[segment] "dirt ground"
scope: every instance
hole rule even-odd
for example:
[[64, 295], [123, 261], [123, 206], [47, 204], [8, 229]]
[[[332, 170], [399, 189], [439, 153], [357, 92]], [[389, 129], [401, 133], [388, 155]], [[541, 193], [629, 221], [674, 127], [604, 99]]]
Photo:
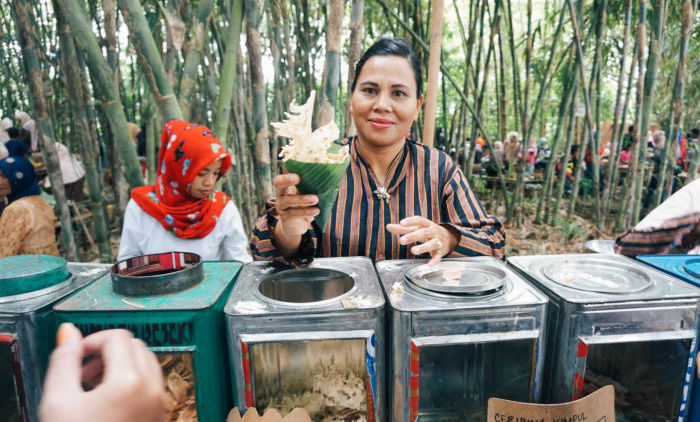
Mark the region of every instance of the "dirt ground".
[[[534, 224], [535, 211], [525, 204], [523, 216], [523, 223], [517, 227], [514, 223], [504, 224], [506, 231], [506, 256], [576, 253], [586, 253], [591, 252], [583, 245], [587, 241], [593, 239], [615, 239], [618, 235], [609, 229], [598, 230], [591, 218], [587, 218], [574, 214], [572, 221], [560, 221], [552, 225], [540, 224]], [[505, 222], [505, 211], [502, 206], [494, 213], [501, 221]], [[566, 214], [566, 210], [563, 206], [559, 213], [562, 217]]]

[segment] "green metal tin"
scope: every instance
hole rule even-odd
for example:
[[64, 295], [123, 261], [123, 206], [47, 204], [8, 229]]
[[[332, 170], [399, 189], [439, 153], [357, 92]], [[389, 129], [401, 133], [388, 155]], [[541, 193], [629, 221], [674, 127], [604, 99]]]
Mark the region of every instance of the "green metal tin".
[[112, 281], [109, 275], [105, 275], [91, 285], [54, 306], [58, 322], [72, 322], [85, 334], [113, 328], [129, 329], [135, 336], [145, 341], [151, 350], [160, 355], [161, 363], [168, 359], [168, 355], [176, 355], [176, 359], [191, 360], [193, 374], [197, 416], [199, 421], [223, 421], [232, 407], [230, 373], [227, 355], [226, 333], [223, 309], [242, 265], [238, 262], [204, 262], [204, 279], [199, 283], [180, 292], [151, 296], [124, 296], [112, 291]]
[[67, 280], [70, 276], [66, 260], [60, 257], [44, 255], [20, 255], [0, 258], [0, 297], [13, 296], [47, 288], [58, 284]]

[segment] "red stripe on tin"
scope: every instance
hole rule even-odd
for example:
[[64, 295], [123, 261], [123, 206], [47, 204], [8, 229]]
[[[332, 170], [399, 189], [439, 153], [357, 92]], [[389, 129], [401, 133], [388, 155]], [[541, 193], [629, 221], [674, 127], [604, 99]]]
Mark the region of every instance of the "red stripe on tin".
[[583, 391], [584, 377], [577, 373], [576, 372], [575, 377], [574, 384], [575, 388], [578, 392], [582, 392]]
[[367, 401], [368, 403], [368, 419], [367, 417], [368, 422], [375, 422], [375, 409], [373, 399], [371, 382], [370, 381], [369, 375], [367, 375], [366, 378]]
[[412, 341], [411, 343], [410, 364], [411, 370], [410, 377], [410, 381], [409, 418], [409, 422], [415, 422], [418, 418], [419, 390], [419, 350]]
[[247, 407], [253, 407], [252, 387], [249, 354], [249, 349], [247, 344], [241, 341], [242, 358], [242, 362], [244, 378], [244, 389], [245, 403]]
[[579, 357], [579, 358], [587, 356], [588, 350], [588, 346], [583, 341], [579, 341], [578, 346], [577, 357]]

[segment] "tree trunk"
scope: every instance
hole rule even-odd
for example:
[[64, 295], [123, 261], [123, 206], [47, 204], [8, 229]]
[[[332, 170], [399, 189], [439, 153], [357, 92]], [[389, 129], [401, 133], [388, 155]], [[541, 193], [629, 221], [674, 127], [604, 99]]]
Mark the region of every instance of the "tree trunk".
[[[602, 201], [603, 214], [608, 215], [610, 200], [610, 192], [614, 191], [615, 187], [611, 185], [613, 178], [613, 170], [618, 168], [618, 155], [616, 152], [619, 139], [618, 133], [620, 126], [624, 123], [620, 121], [623, 104], [623, 97], [625, 69], [625, 64], [628, 53], [628, 48], [631, 23], [632, 0], [625, 0], [625, 18], [623, 42], [620, 60], [620, 69], [618, 77], [616, 99], [615, 101], [612, 134], [613, 133], [610, 145], [610, 152], [608, 160], [608, 165], [605, 174]], [[633, 71], [631, 67], [630, 73]]]
[[100, 260], [108, 264], [113, 260], [109, 236], [109, 227], [104, 212], [104, 207], [102, 199], [102, 186], [100, 174], [98, 167], [98, 155], [97, 146], [94, 142], [87, 116], [87, 110], [91, 108], [91, 103], [83, 100], [89, 96], [82, 95], [87, 86], [83, 86], [81, 76], [84, 72], [79, 65], [70, 27], [61, 19], [61, 14], [56, 15], [61, 48], [61, 63], [66, 78], [68, 98], [72, 113], [72, 127], [73, 139], [77, 138], [80, 142], [82, 155], [88, 188], [93, 221], [95, 229], [95, 237], [99, 251]]
[[[666, 17], [666, 0], [655, 0], [653, 19], [651, 29], [651, 36], [649, 46], [649, 54], [647, 60], [642, 108], [642, 112], [640, 122], [641, 136], [645, 136], [648, 131], [651, 116], [652, 106], [655, 96], [655, 82], [663, 48], [663, 34]], [[646, 143], [640, 141], [639, 176], [636, 181], [632, 219], [632, 225], [636, 225], [640, 218], [642, 197], [644, 188], [646, 161], [645, 157], [646, 147]]]
[[329, 0], [327, 4], [328, 15], [326, 29], [326, 58], [324, 71], [325, 77], [323, 84], [323, 91], [320, 100], [320, 107], [317, 113], [316, 120], [319, 127], [335, 120], [335, 111], [337, 104], [337, 97], [340, 80], [340, 52], [342, 35], [344, 0]]
[[182, 119], [183, 116], [161, 58], [161, 51], [156, 45], [145, 17], [145, 12], [138, 0], [117, 0], [125, 23], [129, 30], [129, 38], [136, 51], [142, 71], [148, 82], [164, 121], [171, 119]]
[[183, 119], [187, 121], [190, 120], [194, 91], [198, 77], [199, 66], [201, 62], [203, 48], [208, 36], [208, 21], [212, 8], [213, 0], [200, 0], [191, 26], [189, 42], [182, 75], [180, 81], [179, 104]]
[[637, 43], [638, 47], [637, 70], [638, 75], [637, 79], [636, 96], [635, 129], [635, 137], [632, 147], [632, 154], [628, 171], [622, 193], [622, 199], [620, 210], [617, 215], [615, 226], [616, 231], [620, 232], [631, 225], [635, 224], [630, 222], [633, 218], [633, 202], [635, 191], [635, 180], [638, 176], [638, 170], [640, 162], [646, 157], [640, 157], [642, 152], [646, 153], [646, 142], [641, 141], [642, 133], [641, 127], [642, 115], [643, 95], [644, 91], [646, 67], [645, 68], [646, 41], [646, 0], [639, 0], [639, 18], [637, 32]]
[[[566, 134], [567, 137], [563, 155], [560, 162], [561, 164], [561, 171], [554, 204], [551, 213], [551, 219], [549, 219], [548, 210], [545, 211], [545, 221], [549, 221], [552, 225], [558, 216], [560, 206], [566, 186], [566, 171], [573, 141], [573, 138], [575, 130], [575, 111], [576, 97], [578, 88], [574, 76], [573, 81], [573, 91], [572, 95]], [[574, 69], [573, 73], [575, 74], [576, 70]]]
[[55, 137], [52, 123], [48, 115], [48, 105], [44, 90], [44, 74], [39, 57], [36, 29], [33, 24], [34, 19], [31, 5], [28, 0], [13, 0], [12, 4], [17, 32], [22, 51], [26, 74], [26, 83], [29, 88], [34, 118], [39, 136], [39, 141], [58, 210], [65, 257], [72, 262], [79, 259], [78, 251], [73, 234], [71, 217], [65, 194], [61, 171], [55, 144]]
[[425, 104], [423, 134], [422, 141], [425, 145], [432, 146], [434, 142], [436, 110], [437, 112], [438, 83], [441, 60], [442, 30], [443, 22], [443, 8], [444, 4], [443, 0], [432, 0], [431, 18], [430, 27], [430, 50]]
[[259, 15], [256, 0], [245, 0], [246, 35], [249, 63], [250, 80], [252, 85], [253, 115], [255, 134], [255, 143], [256, 171], [255, 177], [259, 201], [263, 203], [273, 196], [270, 172], [270, 145], [267, 125], [265, 88], [262, 70], [262, 58], [259, 28]]
[[355, 75], [355, 65], [361, 56], [362, 42], [362, 33], [364, 0], [352, 0], [351, 23], [350, 44], [348, 54], [348, 71], [347, 98], [346, 115], [345, 136], [352, 136], [356, 134], [356, 130], [349, 108], [351, 93], [351, 85]]
[[223, 64], [221, 69], [219, 83], [219, 91], [216, 106], [216, 113], [214, 123], [214, 132], [226, 148], [230, 148], [228, 133], [234, 90], [234, 86], [238, 79], [237, 71], [238, 59], [240, 47], [240, 35], [242, 27], [243, 4], [239, 1], [234, 1], [231, 12], [231, 17], [226, 37], [225, 52], [222, 60]]
[[82, 10], [76, 0], [56, 0], [66, 21], [73, 31], [76, 48], [83, 54], [87, 56], [87, 65], [90, 71], [93, 88], [100, 98], [102, 107], [108, 120], [111, 131], [126, 169], [125, 175], [129, 184], [133, 187], [144, 185], [139, 163], [135, 148], [128, 130], [127, 122], [121, 100], [113, 84], [112, 74], [89, 24]]
[[666, 142], [664, 150], [664, 158], [661, 162], [660, 168], [657, 177], [658, 183], [658, 187], [655, 193], [654, 206], [658, 206], [661, 202], [663, 196], [661, 186], [664, 186], [667, 165], [671, 165], [671, 175], [673, 175], [673, 169], [675, 158], [671, 156], [672, 148], [669, 148], [672, 143], [676, 142], [681, 133], [680, 124], [684, 109], [683, 96], [685, 83], [688, 45], [698, 0], [683, 0], [682, 6], [681, 31], [681, 35], [679, 51], [679, 57], [674, 84], [669, 123], [670, 126], [668, 131], [669, 137]]

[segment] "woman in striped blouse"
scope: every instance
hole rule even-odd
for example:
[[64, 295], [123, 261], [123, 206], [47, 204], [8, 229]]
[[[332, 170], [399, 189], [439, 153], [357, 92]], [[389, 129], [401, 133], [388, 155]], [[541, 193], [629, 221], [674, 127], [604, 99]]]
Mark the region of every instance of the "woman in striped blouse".
[[381, 39], [366, 51], [356, 65], [349, 106], [359, 135], [338, 142], [349, 146], [351, 161], [341, 183], [337, 200], [326, 227], [320, 228], [312, 220], [319, 212], [316, 195], [300, 195], [296, 188], [300, 178], [295, 174], [286, 174], [275, 177], [276, 198], [270, 200], [257, 220], [251, 238], [251, 250], [256, 259], [283, 260], [297, 265], [307, 263], [315, 256], [367, 256], [375, 260], [422, 257], [432, 257], [430, 264], [437, 264], [443, 256], [455, 257], [479, 255], [504, 256], [505, 234], [500, 222], [487, 214], [459, 168], [445, 153], [418, 143], [406, 137], [423, 103], [421, 65], [408, 44], [403, 39]]

